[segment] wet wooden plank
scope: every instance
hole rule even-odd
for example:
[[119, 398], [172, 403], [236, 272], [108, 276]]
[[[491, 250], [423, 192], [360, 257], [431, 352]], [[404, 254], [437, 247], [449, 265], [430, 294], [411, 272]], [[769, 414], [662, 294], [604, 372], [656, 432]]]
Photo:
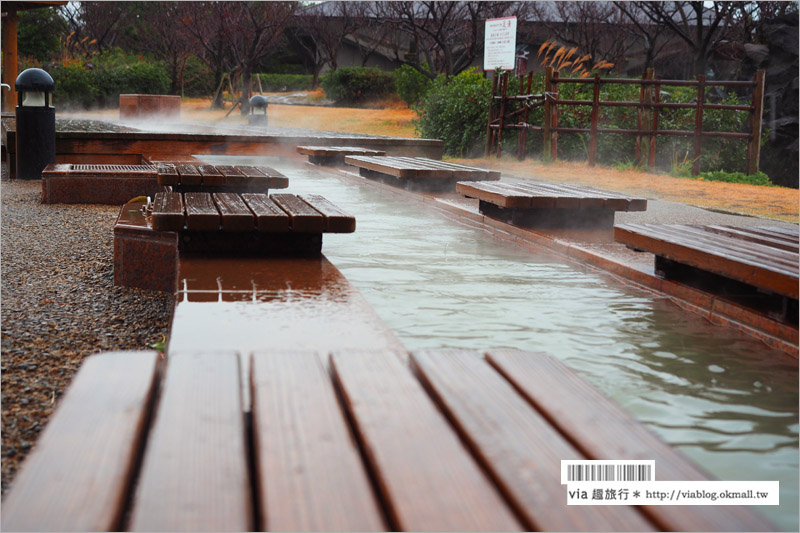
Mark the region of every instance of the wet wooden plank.
[[325, 227], [323, 231], [333, 233], [351, 233], [355, 231], [356, 225], [355, 217], [347, 213], [325, 198], [319, 195], [299, 195], [300, 200], [301, 199], [323, 215], [325, 220]]
[[184, 202], [186, 213], [186, 226], [188, 231], [217, 231], [220, 227], [220, 215], [214, 203], [210, 193], [195, 192], [189, 193], [184, 193]]
[[127, 490], [133, 480], [135, 460], [143, 442], [148, 411], [156, 388], [159, 354], [152, 352], [116, 352], [99, 354], [86, 358], [15, 479], [10, 492], [4, 496], [2, 504], [2, 531], [118, 531], [121, 524]]
[[705, 230], [713, 233], [717, 233], [732, 238], [765, 245], [775, 248], [797, 253], [798, 251], [798, 243], [796, 238], [793, 240], [787, 239], [785, 235], [781, 233], [768, 231], [763, 228], [735, 227], [731, 226], [705, 226]]
[[221, 172], [213, 165], [198, 165], [197, 168], [202, 177], [202, 186], [217, 187], [225, 185], [225, 178]]
[[236, 167], [244, 178], [242, 179], [237, 176], [230, 176], [228, 183], [229, 185], [242, 186], [247, 185], [255, 189], [261, 188], [268, 189], [270, 184], [270, 179], [268, 175], [263, 172], [257, 167], [253, 166], [245, 165]]
[[467, 197], [480, 199], [505, 208], [527, 208], [531, 207], [531, 196], [521, 191], [512, 191], [496, 183], [473, 181], [464, 181], [456, 183], [456, 191], [461, 194]]
[[256, 222], [253, 214], [239, 195], [234, 193], [214, 193], [213, 198], [214, 202], [220, 213], [222, 231], [229, 232], [235, 232], [254, 231]]
[[270, 531], [384, 531], [386, 527], [357, 447], [352, 438], [328, 373], [318, 354], [311, 352], [263, 352], [254, 354], [251, 365], [251, 391], [257, 479], [259, 483], [261, 514], [264, 518], [264, 529]]
[[298, 233], [322, 233], [325, 227], [325, 223], [323, 215], [296, 196], [291, 194], [273, 194], [270, 197], [278, 206], [290, 216], [291, 222], [291, 231]]
[[387, 155], [385, 151], [379, 150], [347, 146], [297, 146], [297, 152], [304, 155], [324, 157], [330, 157], [350, 155], [381, 156]]
[[[513, 350], [493, 350], [485, 357], [525, 398], [528, 402], [541, 412], [590, 459], [656, 460], [656, 480], [673, 481], [695, 481], [713, 479], [637, 421], [628, 413], [601, 393], [561, 362], [551, 356]], [[773, 531], [776, 527], [747, 507], [729, 506], [643, 506], [643, 510], [666, 531]]]
[[264, 166], [256, 166], [255, 169], [269, 178], [267, 184], [269, 189], [282, 189], [288, 187], [289, 181], [285, 175], [278, 171], [270, 167]]
[[352, 420], [390, 516], [390, 529], [408, 531], [501, 531], [516, 530], [521, 527], [507, 505], [418, 382], [396, 355], [383, 352], [346, 352], [331, 355], [332, 371]]
[[412, 353], [412, 364], [422, 379], [464, 438], [476, 452], [503, 492], [523, 519], [526, 529], [540, 531], [651, 531], [656, 527], [633, 508], [620, 506], [567, 506], [566, 489], [560, 482], [560, 461], [586, 458], [560, 434], [541, 413], [532, 408], [514, 389], [511, 385], [475, 352], [460, 350], [423, 351]]
[[[616, 211], [640, 211], [646, 209], [647, 199], [627, 196], [619, 193], [598, 190], [581, 186], [561, 184], [546, 184], [520, 181], [491, 183], [481, 182], [460, 182], [457, 186], [457, 191], [467, 196], [475, 198], [503, 207], [546, 209], [552, 208], [567, 209], [584, 209], [589, 210], [604, 209]], [[529, 205], [524, 205], [526, 197], [529, 201]]]
[[253, 531], [254, 525], [248, 469], [239, 361], [236, 352], [180, 353], [171, 352], [169, 357], [158, 406], [142, 465], [130, 520], [130, 531]]
[[161, 231], [179, 231], [183, 230], [185, 222], [184, 217], [184, 210], [182, 197], [180, 193], [162, 192], [156, 194], [152, 206], [152, 225], [154, 230]]
[[726, 239], [722, 235], [706, 232], [699, 228], [676, 225], [623, 224], [615, 227], [615, 240], [636, 249], [643, 250], [668, 259], [720, 275], [792, 298], [798, 299], [798, 265], [800, 261], [796, 253], [755, 243], [750, 243], [737, 239]]
[[179, 176], [176, 165], [171, 163], [158, 163], [157, 168], [158, 176], [157, 180], [160, 185], [177, 185], [179, 182]]
[[265, 194], [253, 193], [245, 193], [240, 196], [253, 213], [255, 217], [257, 230], [261, 232], [288, 232], [290, 228], [290, 216]]
[[179, 164], [177, 167], [180, 179], [180, 185], [187, 186], [197, 186], [202, 184], [202, 177], [196, 165], [186, 164]]

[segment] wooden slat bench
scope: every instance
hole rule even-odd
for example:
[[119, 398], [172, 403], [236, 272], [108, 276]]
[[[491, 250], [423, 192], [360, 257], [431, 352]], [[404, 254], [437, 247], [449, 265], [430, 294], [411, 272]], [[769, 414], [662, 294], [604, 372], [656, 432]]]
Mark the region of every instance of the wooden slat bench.
[[156, 195], [152, 205], [151, 224], [156, 232], [180, 232], [179, 247], [180, 251], [224, 252], [271, 254], [290, 252], [297, 253], [319, 253], [321, 246], [321, 233], [352, 233], [355, 229], [355, 219], [319, 195], [307, 195], [246, 193], [164, 192]]
[[176, 164], [164, 162], [157, 165], [157, 180], [160, 185], [171, 186], [175, 191], [184, 192], [255, 192], [266, 193], [270, 189], [282, 189], [288, 187], [288, 178], [277, 170], [264, 166], [192, 164], [188, 163]]
[[386, 151], [348, 146], [297, 146], [297, 152], [304, 155], [308, 155], [308, 161], [313, 164], [322, 165], [344, 165], [344, 157], [353, 155], [366, 156], [386, 156]]
[[798, 232], [782, 227], [754, 227], [623, 224], [615, 227], [615, 239], [633, 249], [655, 254], [655, 272], [659, 277], [688, 284], [764, 311], [777, 318], [796, 325], [798, 317], [798, 272], [800, 265], [798, 250]]
[[[529, 352], [494, 350], [485, 355], [464, 350], [420, 351], [407, 356], [385, 351], [347, 351], [324, 355], [313, 351], [272, 351], [241, 354], [234, 352], [175, 352], [168, 355], [164, 371], [156, 373], [155, 354], [101, 354], [90, 358], [63, 399], [30, 457], [25, 461], [3, 504], [2, 530], [237, 531], [379, 531], [499, 531], [522, 530], [595, 531], [770, 531], [776, 528], [750, 508], [730, 506], [568, 506], [559, 477], [561, 459], [654, 459], [657, 480], [707, 480], [708, 476], [553, 357]], [[248, 385], [252, 396], [251, 410], [244, 411], [241, 394]], [[238, 373], [244, 356], [250, 360], [244, 384]], [[155, 390], [161, 393], [148, 418]]]
[[156, 194], [149, 211], [144, 203], [132, 201], [123, 206], [114, 227], [114, 285], [171, 292], [176, 289], [179, 254], [201, 252], [205, 254], [260, 257], [315, 257], [321, 254], [323, 233], [351, 233], [355, 231], [356, 219], [320, 195], [304, 195], [248, 193], [164, 192]]
[[49, 204], [59, 203], [72, 204], [82, 203], [120, 205], [137, 196], [152, 196], [161, 189], [157, 177], [157, 167], [150, 165], [106, 164], [70, 164], [49, 164], [42, 172], [42, 203]]
[[467, 197], [478, 199], [480, 212], [486, 216], [519, 226], [533, 228], [613, 228], [615, 211], [645, 211], [647, 206], [647, 200], [617, 193], [573, 185], [525, 182], [479, 182], [457, 182], [456, 191]]
[[345, 163], [359, 168], [360, 174], [365, 177], [411, 190], [445, 191], [454, 190], [455, 184], [458, 180], [491, 181], [500, 180], [500, 172], [419, 157], [389, 157], [345, 156]]

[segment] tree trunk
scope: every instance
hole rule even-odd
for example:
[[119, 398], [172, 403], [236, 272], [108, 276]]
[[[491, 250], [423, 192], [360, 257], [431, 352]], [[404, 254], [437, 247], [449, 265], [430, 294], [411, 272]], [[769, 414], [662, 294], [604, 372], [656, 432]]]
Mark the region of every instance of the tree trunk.
[[242, 70], [241, 83], [241, 95], [240, 99], [241, 105], [241, 115], [247, 115], [249, 112], [249, 107], [251, 76], [250, 65], [245, 65]]

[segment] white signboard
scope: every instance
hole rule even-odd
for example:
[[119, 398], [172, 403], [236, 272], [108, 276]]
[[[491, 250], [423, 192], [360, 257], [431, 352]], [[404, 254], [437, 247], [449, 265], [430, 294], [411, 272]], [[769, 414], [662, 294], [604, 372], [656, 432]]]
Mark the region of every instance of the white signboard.
[[506, 18], [490, 19], [486, 20], [485, 25], [484, 71], [492, 71], [498, 68], [505, 70], [513, 70], [515, 66], [516, 34], [517, 17], [504, 17]]

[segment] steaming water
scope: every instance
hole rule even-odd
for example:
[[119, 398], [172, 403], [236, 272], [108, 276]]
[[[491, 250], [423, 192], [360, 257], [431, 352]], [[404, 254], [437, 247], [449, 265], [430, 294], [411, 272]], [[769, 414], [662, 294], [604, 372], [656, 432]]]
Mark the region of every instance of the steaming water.
[[544, 252], [536, 254], [494, 237], [484, 231], [459, 223], [421, 204], [308, 166], [292, 167], [271, 158], [203, 158], [209, 160], [274, 166], [290, 177], [290, 193], [321, 194], [357, 217], [356, 234], [324, 236], [323, 252], [360, 291], [409, 349], [459, 347], [481, 350], [495, 346], [546, 352], [558, 357], [712, 474], [723, 480], [780, 480], [780, 506], [758, 508], [784, 530], [798, 531], [798, 369], [790, 358], [728, 328], [716, 327], [660, 298]]

